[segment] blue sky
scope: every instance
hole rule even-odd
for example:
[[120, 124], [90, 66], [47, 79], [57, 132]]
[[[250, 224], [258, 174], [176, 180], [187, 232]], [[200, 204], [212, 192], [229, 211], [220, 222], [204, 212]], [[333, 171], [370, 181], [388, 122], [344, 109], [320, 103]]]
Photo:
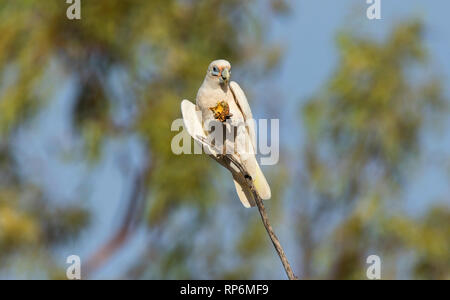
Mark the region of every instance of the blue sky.
[[[382, 0], [382, 20], [369, 20], [365, 18], [367, 5], [365, 1], [307, 0], [293, 2], [293, 8], [288, 18], [273, 22], [269, 32], [270, 38], [285, 45], [285, 56], [278, 71], [270, 79], [270, 83], [283, 99], [286, 106], [280, 112], [281, 140], [287, 147], [303, 144], [300, 127], [300, 138], [291, 143], [287, 142], [291, 133], [288, 126], [293, 123], [301, 124], [299, 113], [300, 105], [310, 96], [314, 94], [331, 75], [338, 59], [335, 44], [335, 33], [346, 27], [357, 27], [374, 37], [383, 38], [392, 26], [406, 17], [413, 16], [421, 17], [424, 21], [426, 28], [425, 42], [433, 59], [433, 66], [444, 78], [445, 83], [449, 82], [450, 70], [450, 26], [448, 16], [450, 9], [450, 1], [442, 0]], [[70, 101], [74, 95], [75, 82], [72, 78], [62, 83], [61, 92], [57, 94], [49, 109], [41, 113], [33, 129], [26, 129], [17, 141], [23, 172], [29, 174], [30, 180], [44, 186], [54, 199], [62, 202], [81, 201], [84, 206], [93, 209], [93, 222], [90, 228], [81, 238], [58, 252], [62, 263], [68, 255], [77, 254], [86, 258], [111, 235], [122, 215], [123, 200], [126, 196], [130, 188], [124, 180], [126, 173], [116, 162], [117, 156], [129, 157], [131, 165], [138, 166], [143, 154], [138, 142], [132, 138], [128, 140], [108, 143], [105, 157], [99, 165], [92, 170], [87, 166], [53, 159], [57, 149], [73, 148], [69, 124], [62, 122], [69, 113]], [[450, 188], [443, 178], [441, 169], [424, 160], [424, 166], [414, 174], [406, 196], [411, 213], [419, 213], [426, 204], [422, 200], [450, 194]], [[141, 230], [131, 241], [97, 276], [103, 278], [112, 278], [119, 275], [145, 244], [145, 231]], [[450, 134], [445, 132], [443, 137], [433, 136], [425, 136], [423, 140], [427, 153], [442, 152], [447, 155], [450, 149]], [[82, 190], [83, 182], [91, 182], [96, 190]], [[287, 227], [283, 226], [278, 229], [282, 238]], [[254, 97], [268, 97], [254, 92]], [[40, 172], [47, 175], [43, 177], [34, 176]], [[448, 95], [450, 90], [448, 83], [445, 87]], [[447, 120], [446, 128], [450, 128], [450, 121]]]

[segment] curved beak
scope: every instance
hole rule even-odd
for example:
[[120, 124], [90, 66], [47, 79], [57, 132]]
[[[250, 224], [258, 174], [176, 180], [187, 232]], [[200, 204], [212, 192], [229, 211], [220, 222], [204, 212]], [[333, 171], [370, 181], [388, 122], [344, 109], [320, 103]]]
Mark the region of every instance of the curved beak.
[[228, 83], [230, 78], [230, 71], [229, 73], [228, 69], [225, 68], [221, 73], [221, 82], [223, 82]]

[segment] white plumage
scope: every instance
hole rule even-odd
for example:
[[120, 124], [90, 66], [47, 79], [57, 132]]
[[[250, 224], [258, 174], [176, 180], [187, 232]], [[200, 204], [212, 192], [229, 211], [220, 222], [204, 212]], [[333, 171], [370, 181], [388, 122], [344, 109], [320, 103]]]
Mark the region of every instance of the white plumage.
[[[215, 60], [209, 66], [204, 80], [198, 91], [195, 106], [187, 100], [183, 100], [181, 105], [185, 126], [188, 132], [196, 141], [201, 143], [209, 150], [212, 157], [231, 172], [239, 198], [245, 207], [250, 207], [256, 205], [255, 201], [251, 192], [247, 186], [244, 176], [237, 168], [231, 165], [227, 165], [223, 159], [216, 155], [216, 151], [201, 141], [200, 138], [207, 139], [210, 132], [205, 125], [210, 121], [220, 124], [215, 118], [211, 108], [224, 101], [228, 104], [230, 116], [230, 120], [220, 125], [230, 132], [231, 128], [240, 125], [240, 129], [234, 134], [236, 139], [223, 141], [227, 151], [232, 153], [236, 160], [242, 164], [252, 178], [255, 187], [261, 198], [265, 200], [270, 199], [271, 195], [270, 188], [259, 166], [255, 157], [256, 145], [256, 137], [254, 123], [250, 107], [243, 91], [236, 82], [229, 83], [231, 72], [231, 66], [229, 62], [225, 60]], [[246, 127], [241, 125], [245, 123]]]

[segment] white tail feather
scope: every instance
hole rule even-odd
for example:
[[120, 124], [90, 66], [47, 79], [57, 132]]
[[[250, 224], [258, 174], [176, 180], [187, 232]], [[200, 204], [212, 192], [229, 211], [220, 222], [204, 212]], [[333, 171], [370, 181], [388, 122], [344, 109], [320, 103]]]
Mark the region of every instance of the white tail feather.
[[235, 178], [234, 181], [237, 193], [240, 200], [244, 206], [244, 207], [248, 208], [252, 207], [256, 205], [253, 195], [249, 188], [244, 185], [241, 185]]
[[271, 198], [271, 190], [269, 185], [261, 169], [260, 168], [254, 155], [250, 155], [248, 159], [242, 162], [249, 174], [252, 178], [255, 188], [259, 195], [263, 200], [267, 200]]

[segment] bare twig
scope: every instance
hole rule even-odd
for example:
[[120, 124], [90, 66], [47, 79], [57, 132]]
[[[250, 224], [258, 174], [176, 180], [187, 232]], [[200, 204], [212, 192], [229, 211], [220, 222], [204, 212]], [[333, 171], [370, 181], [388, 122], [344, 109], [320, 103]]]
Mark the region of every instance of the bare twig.
[[246, 179], [248, 185], [251, 190], [256, 202], [262, 221], [271, 240], [280, 258], [284, 268], [287, 275], [290, 280], [296, 280], [298, 279], [293, 272], [291, 267], [288, 261], [285, 253], [269, 221], [263, 202], [261, 198], [256, 190], [251, 177], [243, 166], [235, 159], [233, 155], [228, 154], [226, 155], [221, 155], [221, 157], [228, 159], [232, 163], [239, 169]]
[[209, 155], [217, 161], [222, 164], [221, 159], [226, 159], [228, 164], [234, 164], [244, 176], [246, 180], [248, 186], [252, 192], [254, 197], [264, 226], [280, 258], [284, 268], [287, 275], [290, 280], [297, 280], [298, 278], [293, 272], [291, 267], [288, 261], [285, 253], [269, 221], [263, 202], [254, 185], [253, 181], [251, 177], [243, 165], [231, 154], [218, 154], [223, 152], [218, 148], [207, 141], [204, 137], [197, 135], [196, 138], [210, 147], [217, 153]]

